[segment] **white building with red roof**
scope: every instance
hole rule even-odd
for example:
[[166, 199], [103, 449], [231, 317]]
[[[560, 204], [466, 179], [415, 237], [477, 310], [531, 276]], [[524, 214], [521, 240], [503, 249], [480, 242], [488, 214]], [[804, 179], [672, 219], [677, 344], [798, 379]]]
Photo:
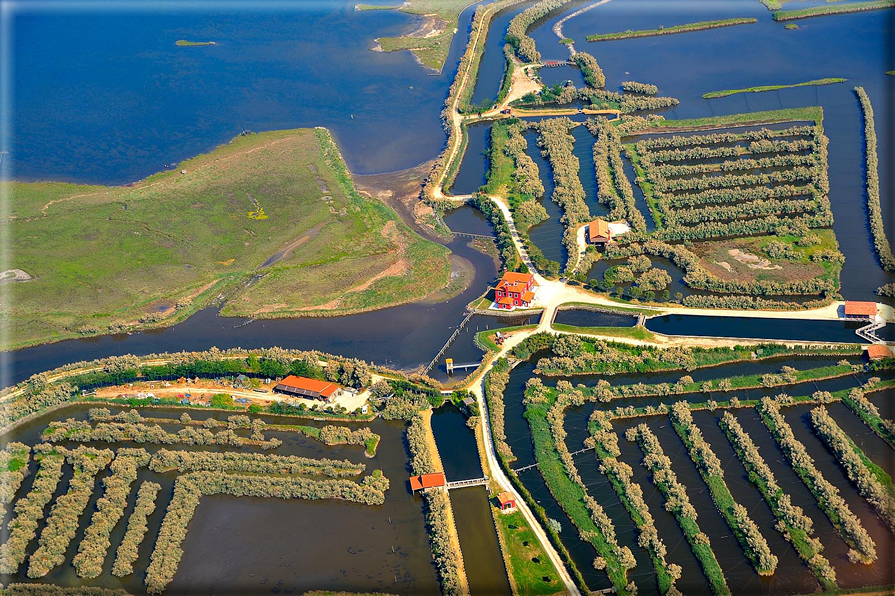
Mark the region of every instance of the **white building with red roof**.
[[533, 275], [528, 273], [506, 272], [495, 288], [495, 298], [492, 308], [503, 310], [513, 310], [517, 308], [529, 308], [533, 301], [538, 287]]

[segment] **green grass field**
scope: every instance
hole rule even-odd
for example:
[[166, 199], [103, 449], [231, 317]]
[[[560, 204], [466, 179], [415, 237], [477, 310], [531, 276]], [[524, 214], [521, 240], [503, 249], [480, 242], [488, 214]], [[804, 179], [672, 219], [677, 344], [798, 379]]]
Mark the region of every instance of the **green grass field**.
[[409, 4], [390, 7], [362, 4], [358, 4], [355, 8], [362, 11], [367, 10], [395, 9], [410, 14], [419, 15], [427, 19], [431, 15], [435, 15], [433, 31], [426, 30], [422, 35], [410, 34], [402, 36], [377, 38], [382, 50], [386, 52], [409, 50], [419, 59], [422, 64], [434, 70], [440, 71], [444, 66], [458, 22], [459, 14], [468, 6], [473, 3], [469, 0], [410, 0]]
[[739, 89], [715, 91], [703, 94], [702, 98], [707, 99], [725, 97], [741, 93], [754, 93], [778, 90], [782, 89], [809, 86], [817, 86], [843, 83], [848, 79], [840, 78], [825, 78], [795, 84], [773, 85], [758, 86], [754, 87]]
[[606, 41], [673, 34], [691, 32], [745, 24], [752, 24], [758, 21], [754, 18], [735, 18], [731, 19], [697, 22], [668, 27], [662, 27], [654, 29], [636, 30], [630, 30], [619, 32], [589, 35], [586, 38], [588, 42]]
[[[828, 4], [801, 9], [787, 10], [777, 10], [772, 14], [774, 21], [784, 21], [797, 19], [875, 10], [890, 8], [895, 8], [895, 0], [871, 0], [862, 2], [850, 2], [839, 4]], [[779, 9], [779, 4], [774, 6]]]
[[540, 545], [539, 541], [521, 513], [517, 510], [511, 513], [495, 513], [496, 526], [506, 555], [510, 580], [514, 587], [514, 594], [523, 594], [533, 596], [544, 596], [564, 592], [562, 583], [555, 569]]
[[[32, 281], [9, 284], [10, 348], [126, 328], [167, 325], [222, 296], [226, 298], [225, 313], [259, 317], [344, 314], [417, 300], [447, 285], [450, 275], [447, 249], [416, 236], [387, 206], [358, 194], [333, 139], [325, 129], [301, 129], [240, 136], [210, 152], [183, 162], [175, 170], [159, 173], [128, 186], [112, 187], [50, 183], [10, 183], [11, 205], [9, 231], [14, 249], [9, 264], [34, 276]], [[266, 268], [260, 268], [271, 256], [283, 252], [282, 259]], [[243, 283], [257, 273], [265, 275], [245, 290]]]

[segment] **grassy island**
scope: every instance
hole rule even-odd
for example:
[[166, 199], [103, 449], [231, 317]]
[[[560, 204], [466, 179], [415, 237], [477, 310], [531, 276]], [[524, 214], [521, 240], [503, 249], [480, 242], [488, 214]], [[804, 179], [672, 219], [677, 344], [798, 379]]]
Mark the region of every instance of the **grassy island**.
[[804, 18], [869, 11], [895, 7], [895, 0], [871, 0], [863, 2], [853, 2], [838, 4], [831, 4], [821, 5], [803, 9], [787, 10], [776, 10], [773, 14], [774, 21], [784, 21]]
[[845, 82], [848, 79], [842, 78], [825, 78], [793, 84], [759, 86], [741, 89], [725, 90], [711, 92], [701, 95], [705, 99], [720, 98], [742, 93], [756, 93], [791, 88], [810, 86], [816, 86], [836, 84]]
[[682, 33], [712, 29], [745, 24], [751, 24], [758, 21], [754, 18], [734, 18], [730, 19], [708, 21], [685, 24], [669, 27], [662, 27], [654, 29], [636, 30], [628, 30], [620, 32], [589, 35], [586, 39], [590, 42], [607, 41]]
[[420, 25], [413, 31], [401, 36], [377, 38], [380, 50], [386, 52], [409, 50], [423, 66], [439, 72], [444, 67], [454, 34], [457, 30], [460, 13], [473, 2], [469, 0], [410, 0], [398, 6], [384, 6], [361, 4], [354, 6], [357, 11], [384, 10], [396, 10], [421, 17]]
[[181, 47], [190, 47], [207, 46], [216, 45], [216, 42], [212, 41], [192, 41], [181, 39], [175, 42], [175, 45]]
[[[8, 232], [16, 247], [16, 265], [34, 276], [28, 283], [10, 284], [10, 348], [74, 337], [174, 324], [223, 294], [226, 314], [256, 317], [317, 316], [366, 311], [416, 300], [447, 285], [451, 273], [446, 249], [414, 234], [389, 207], [359, 194], [329, 132], [321, 128], [242, 135], [208, 153], [183, 162], [175, 170], [162, 172], [126, 186], [93, 186], [49, 182], [9, 184], [12, 208]], [[245, 283], [256, 276], [260, 277], [248, 289]]]

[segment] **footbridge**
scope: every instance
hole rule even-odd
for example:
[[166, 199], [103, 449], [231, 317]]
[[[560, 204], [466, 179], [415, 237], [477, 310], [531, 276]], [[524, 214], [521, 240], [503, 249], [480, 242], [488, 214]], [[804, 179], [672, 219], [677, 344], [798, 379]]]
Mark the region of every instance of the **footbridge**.
[[456, 237], [466, 238], [473, 239], [482, 239], [493, 240], [494, 238], [493, 236], [478, 234], [462, 232], [452, 231], [452, 235]]
[[484, 477], [449, 482], [445, 485], [448, 490], [477, 486], [487, 486], [490, 480], [488, 476], [482, 476]]
[[856, 330], [855, 333], [861, 338], [873, 344], [885, 343], [884, 339], [879, 337], [875, 332], [885, 327], [886, 323], [881, 317], [878, 316], [869, 320], [868, 324]]
[[[517, 473], [525, 471], [538, 467], [539, 463], [532, 464], [513, 469], [513, 473]], [[571, 457], [588, 451], [592, 451], [594, 448], [586, 447], [570, 453]]]

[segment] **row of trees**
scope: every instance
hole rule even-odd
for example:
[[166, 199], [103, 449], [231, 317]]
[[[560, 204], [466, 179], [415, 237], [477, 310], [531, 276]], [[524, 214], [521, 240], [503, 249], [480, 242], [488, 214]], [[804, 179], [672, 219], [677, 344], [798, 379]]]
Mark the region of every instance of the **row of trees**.
[[134, 508], [129, 519], [126, 531], [116, 552], [116, 556], [112, 569], [112, 575], [119, 577], [124, 577], [133, 573], [133, 566], [139, 557], [139, 549], [148, 529], [148, 517], [156, 510], [156, 499], [161, 487], [158, 483], [147, 481], [142, 483], [138, 490]]
[[723, 414], [719, 424], [731, 443], [739, 459], [748, 473], [748, 478], [761, 494], [770, 507], [777, 520], [775, 527], [793, 546], [815, 575], [825, 590], [836, 589], [836, 574], [828, 559], [822, 555], [823, 545], [817, 537], [813, 536], [813, 522], [799, 506], [793, 504], [790, 495], [782, 490], [770, 468], [749, 435], [745, 431], [731, 412], [727, 411]]
[[701, 531], [697, 522], [697, 511], [690, 502], [685, 487], [678, 479], [671, 465], [671, 461], [665, 454], [657, 438], [644, 423], [626, 430], [626, 439], [639, 444], [644, 454], [643, 466], [651, 472], [654, 483], [666, 499], [666, 509], [673, 514], [687, 539], [695, 556], [699, 561], [714, 594], [730, 594], [723, 572], [712, 550], [708, 536]]
[[574, 152], [574, 138], [569, 132], [576, 124], [567, 118], [553, 118], [543, 120], [536, 125], [539, 134], [538, 143], [544, 157], [548, 159], [553, 172], [554, 186], [552, 200], [564, 210], [560, 221], [564, 226], [563, 242], [569, 256], [568, 266], [574, 266], [578, 252], [576, 232], [577, 224], [588, 222], [591, 216], [585, 200], [585, 193], [579, 177], [579, 161]]
[[681, 136], [674, 135], [654, 137], [638, 141], [637, 146], [638, 151], [687, 147], [699, 145], [714, 145], [739, 143], [745, 141], [751, 141], [786, 137], [813, 136], [817, 131], [816, 127], [812, 125], [794, 126], [778, 130], [763, 128], [737, 133], [724, 132], [699, 135]]
[[766, 299], [761, 297], [737, 295], [731, 296], [691, 295], [684, 298], [683, 305], [688, 307], [699, 308], [733, 309], [740, 310], [800, 310], [818, 308], [829, 305], [834, 299], [835, 294], [824, 293], [824, 297], [816, 300], [804, 301], [793, 301]]
[[264, 449], [273, 449], [280, 446], [283, 442], [276, 438], [266, 440], [241, 437], [232, 429], [226, 429], [215, 433], [206, 428], [186, 427], [175, 433], [169, 433], [157, 424], [151, 425], [138, 422], [101, 422], [92, 427], [89, 422], [72, 419], [61, 421], [52, 421], [42, 435], [45, 440], [53, 442], [65, 441], [88, 442], [102, 441], [113, 443], [131, 441], [138, 443], [201, 445], [258, 446]]
[[114, 458], [114, 453], [108, 449], [101, 450], [82, 446], [68, 452], [66, 459], [74, 470], [67, 492], [56, 499], [40, 537], [37, 550], [29, 557], [28, 578], [43, 577], [52, 569], [64, 562], [66, 550], [77, 531], [80, 516], [84, 511], [94, 490], [96, 477]]
[[[666, 224], [670, 226], [683, 226], [716, 221], [728, 221], [740, 218], [754, 218], [771, 215], [784, 216], [818, 212], [819, 206], [816, 202], [796, 199], [771, 199], [745, 202], [739, 204], [672, 210], [666, 212]], [[794, 253], [796, 258], [800, 257], [799, 253]], [[791, 245], [786, 245], [791, 249]]]
[[599, 201], [610, 208], [609, 219], [617, 220], [625, 218], [633, 229], [642, 232], [646, 232], [646, 223], [641, 213], [636, 207], [632, 187], [625, 173], [621, 155], [621, 140], [618, 132], [608, 120], [592, 118], [586, 121], [586, 126], [597, 138], [593, 148], [597, 185], [597, 196]]
[[[595, 564], [598, 569], [609, 566], [608, 559], [613, 559], [625, 572], [636, 566], [636, 561], [628, 546], [619, 546], [614, 524], [600, 504], [588, 493], [587, 488], [579, 473], [566, 443], [566, 432], [564, 428], [565, 410], [572, 405], [581, 405], [587, 401], [587, 397], [579, 390], [575, 390], [568, 381], [560, 380], [556, 387], [557, 397], [547, 412], [546, 416], [555, 449], [561, 462], [566, 476], [580, 489], [581, 499], [589, 514], [590, 519], [600, 536], [601, 540], [591, 535], [585, 528], [579, 527], [583, 538], [593, 544], [600, 556]], [[568, 504], [565, 499], [557, 495], [557, 500], [562, 507], [567, 510]], [[529, 387], [533, 387], [541, 381], [534, 377], [529, 381], [534, 383]], [[548, 482], [548, 486], [552, 493], [559, 489]], [[576, 522], [575, 516], [570, 513], [570, 518]], [[536, 386], [532, 391], [539, 392]]]
[[28, 463], [30, 459], [31, 449], [25, 444], [18, 442], [9, 442], [0, 453], [0, 519], [5, 518], [6, 508], [12, 501], [23, 481], [28, 470]]
[[658, 89], [657, 85], [641, 83], [633, 81], [625, 81], [620, 84], [622, 88], [625, 92], [636, 93], [644, 95], [653, 96], [658, 93]]
[[713, 162], [690, 164], [669, 163], [658, 165], [649, 164], [651, 167], [650, 171], [659, 176], [669, 177], [674, 176], [691, 176], [697, 174], [720, 172], [733, 172], [741, 170], [746, 170], [776, 168], [796, 166], [809, 166], [814, 164], [816, 158], [812, 155], [803, 155], [796, 153], [783, 153], [769, 156], [754, 158], [739, 158]]
[[500, 357], [492, 366], [486, 378], [484, 389], [484, 395], [488, 408], [492, 437], [498, 455], [505, 461], [509, 462], [517, 459], [506, 441], [505, 422], [505, 413], [504, 392], [509, 380], [511, 369], [506, 358]]
[[[854, 388], [849, 391], [848, 396], [842, 400], [849, 408], [882, 438], [895, 448], [895, 422], [882, 418], [878, 409], [866, 396], [863, 388]], [[869, 388], [879, 382], [879, 378], [875, 377], [868, 380], [865, 387]]]
[[130, 596], [129, 593], [122, 589], [105, 588], [94, 586], [77, 586], [71, 587], [48, 584], [35, 584], [13, 583], [3, 589], [4, 596]]
[[17, 501], [14, 507], [14, 516], [9, 522], [7, 527], [8, 535], [6, 540], [0, 547], [0, 575], [14, 575], [26, 557], [26, 548], [35, 536], [39, 522], [43, 519], [45, 506], [51, 501], [62, 476], [62, 470], [67, 450], [61, 447], [44, 443], [33, 446], [34, 458], [39, 466], [29, 493]]
[[812, 185], [790, 185], [784, 184], [770, 187], [762, 186], [743, 188], [732, 188], [710, 189], [696, 193], [679, 194], [669, 193], [656, 193], [656, 197], [667, 207], [666, 212], [673, 212], [675, 209], [697, 205], [712, 205], [737, 203], [748, 201], [778, 199], [784, 199], [792, 197], [801, 197], [805, 198], [814, 196], [816, 191]]
[[887, 477], [884, 472], [869, 460], [832, 418], [825, 407], [821, 406], [812, 410], [810, 416], [815, 432], [824, 442], [835, 456], [850, 480], [873, 507], [882, 521], [895, 532], [895, 498], [893, 498], [891, 480], [884, 487], [880, 477]]
[[515, 16], [508, 25], [506, 40], [515, 50], [517, 54], [524, 62], [538, 62], [542, 59], [536, 47], [535, 41], [526, 33], [531, 25], [551, 12], [569, 2], [571, 0], [541, 0]]
[[873, 108], [869, 97], [863, 87], [854, 87], [864, 115], [864, 124], [866, 167], [866, 181], [867, 203], [869, 222], [875, 248], [882, 267], [885, 271], [891, 272], [895, 271], [895, 256], [892, 252], [891, 246], [886, 236], [880, 196], [878, 155], [877, 150], [877, 140]]
[[[423, 497], [426, 504], [426, 521], [429, 532], [429, 538], [433, 556], [435, 560], [443, 594], [451, 596], [459, 596], [468, 592], [467, 584], [462, 565], [462, 554], [456, 547], [452, 536], [455, 532], [450, 502], [447, 492], [437, 489], [423, 492]], [[430, 449], [429, 430], [422, 414], [417, 413], [410, 421], [406, 433], [411, 458], [410, 463], [412, 474], [418, 474], [436, 472], [435, 454]]]
[[650, 180], [655, 185], [658, 192], [680, 192], [694, 190], [698, 191], [713, 188], [725, 188], [806, 181], [814, 181], [816, 173], [813, 168], [805, 167], [796, 167], [788, 170], [774, 171], [750, 174], [734, 174], [695, 178], [669, 179], [661, 178], [657, 175], [649, 177], [649, 170], [647, 173]]
[[585, 441], [585, 445], [595, 449], [599, 465], [599, 471], [608, 477], [613, 487], [638, 529], [638, 545], [649, 553], [656, 571], [660, 593], [675, 596], [680, 593], [674, 585], [681, 575], [681, 566], [666, 561], [667, 547], [659, 534], [654, 520], [644, 499], [642, 490], [639, 485], [633, 481], [633, 470], [629, 465], [616, 459], [620, 454], [617, 437], [612, 428], [609, 413], [596, 409], [591, 416], [589, 424], [590, 435]]
[[78, 547], [78, 552], [72, 561], [78, 576], [84, 578], [97, 578], [102, 572], [103, 561], [110, 546], [110, 534], [124, 514], [132, 484], [137, 480], [137, 470], [149, 464], [150, 454], [143, 449], [119, 449], [110, 467], [112, 474], [103, 479], [104, 491], [103, 496], [96, 502], [96, 509]]
[[371, 505], [381, 505], [385, 499], [384, 492], [388, 489], [389, 481], [377, 470], [360, 483], [339, 479], [313, 480], [294, 476], [238, 475], [221, 472], [194, 472], [180, 476], [175, 482], [173, 497], [168, 506], [151, 556], [145, 579], [147, 590], [150, 594], [160, 594], [173, 579], [183, 554], [182, 545], [187, 533], [188, 527], [202, 496], [217, 494], [270, 498], [319, 500], [324, 499], [337, 499]]
[[572, 59], [579, 68], [583, 76], [585, 83], [591, 87], [599, 89], [605, 87], [605, 75], [594, 57], [588, 53], [579, 51], [575, 53]]
[[850, 561], [870, 564], [878, 558], [875, 543], [835, 486], [830, 483], [816, 467], [813, 460], [802, 443], [796, 439], [789, 424], [785, 420], [780, 411], [781, 402], [785, 403], [792, 400], [787, 395], [776, 399], [763, 397], [758, 408], [761, 418], [784, 453], [793, 468], [815, 497], [820, 508], [827, 516], [845, 542], [851, 547], [848, 554]]
[[756, 524], [748, 514], [748, 510], [735, 500], [726, 483], [722, 466], [720, 461], [698, 427], [694, 424], [688, 403], [684, 400], [673, 404], [669, 417], [675, 430], [687, 448], [691, 458], [709, 489], [715, 504], [739, 542], [746, 555], [759, 575], [772, 575], [776, 570], [778, 559], [771, 551], [769, 545]]
[[352, 462], [348, 460], [317, 459], [295, 456], [284, 456], [269, 454], [234, 452], [190, 451], [160, 449], [152, 457], [148, 467], [155, 472], [164, 473], [174, 470], [181, 473], [201, 471], [216, 472], [253, 472], [261, 474], [318, 475], [337, 478], [355, 476], [365, 471], [365, 464]]
[[513, 241], [509, 225], [505, 220], [502, 212], [491, 200], [488, 196], [480, 193], [474, 193], [471, 203], [484, 214], [491, 224], [495, 232], [495, 240], [504, 268], [510, 271], [518, 270], [522, 262]]

